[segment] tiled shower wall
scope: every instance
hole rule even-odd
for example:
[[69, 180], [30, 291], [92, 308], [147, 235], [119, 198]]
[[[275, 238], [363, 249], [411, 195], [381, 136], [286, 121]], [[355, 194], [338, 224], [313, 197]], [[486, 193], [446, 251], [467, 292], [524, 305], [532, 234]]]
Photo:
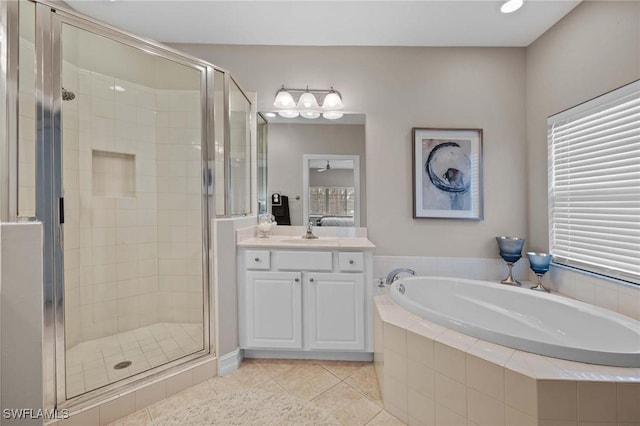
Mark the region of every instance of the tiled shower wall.
[[202, 216], [201, 209], [202, 201], [201, 120], [200, 93], [196, 91], [157, 90], [157, 180], [158, 202], [157, 222], [158, 228], [158, 257], [160, 298], [158, 307], [160, 320], [164, 322], [202, 322], [203, 310], [202, 281]]
[[64, 240], [65, 262], [65, 305], [67, 346], [159, 322], [202, 322], [200, 154], [200, 99], [197, 91], [158, 90], [81, 69], [63, 62], [64, 87], [76, 93], [76, 99], [63, 103], [63, 171], [66, 220]]

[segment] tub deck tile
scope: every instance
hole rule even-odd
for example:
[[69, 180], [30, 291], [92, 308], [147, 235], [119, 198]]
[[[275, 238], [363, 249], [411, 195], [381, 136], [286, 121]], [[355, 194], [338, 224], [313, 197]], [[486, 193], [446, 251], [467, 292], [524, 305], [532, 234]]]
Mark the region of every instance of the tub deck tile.
[[410, 331], [421, 336], [434, 340], [440, 335], [447, 331], [448, 329], [439, 325], [426, 320], [422, 320], [408, 328], [408, 331]]
[[396, 326], [405, 329], [423, 320], [422, 318], [405, 310], [394, 302], [389, 295], [382, 295], [374, 297], [376, 305], [378, 305], [381, 319], [385, 322]]
[[482, 340], [478, 339], [469, 349], [467, 353], [500, 366], [504, 366], [515, 353], [515, 349], [510, 348]]
[[477, 338], [471, 337], [461, 333], [449, 329], [435, 338], [435, 341], [459, 350], [465, 352], [467, 352], [478, 340]]

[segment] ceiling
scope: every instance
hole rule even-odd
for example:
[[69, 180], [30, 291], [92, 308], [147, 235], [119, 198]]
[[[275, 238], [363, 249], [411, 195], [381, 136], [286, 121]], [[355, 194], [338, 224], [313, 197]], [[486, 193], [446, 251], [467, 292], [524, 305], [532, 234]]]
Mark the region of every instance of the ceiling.
[[576, 6], [581, 0], [527, 0], [520, 10], [508, 15], [499, 12], [501, 1], [479, 0], [366, 1], [362, 0], [282, 1], [260, 0], [255, 1], [171, 0], [152, 1], [130, 0], [65, 0], [68, 5], [80, 12], [136, 34], [162, 42], [267, 45], [330, 46], [527, 46]]

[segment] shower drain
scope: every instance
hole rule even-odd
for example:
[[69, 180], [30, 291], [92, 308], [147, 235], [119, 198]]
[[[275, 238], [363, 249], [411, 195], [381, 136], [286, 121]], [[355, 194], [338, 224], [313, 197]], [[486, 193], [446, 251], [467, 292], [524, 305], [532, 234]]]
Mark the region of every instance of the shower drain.
[[116, 364], [115, 364], [113, 368], [116, 370], [124, 369], [132, 365], [132, 362], [130, 361], [123, 361]]

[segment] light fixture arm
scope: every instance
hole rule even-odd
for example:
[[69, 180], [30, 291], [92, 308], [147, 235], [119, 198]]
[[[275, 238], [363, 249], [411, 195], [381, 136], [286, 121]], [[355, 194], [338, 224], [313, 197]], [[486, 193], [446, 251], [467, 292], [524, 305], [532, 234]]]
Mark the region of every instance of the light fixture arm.
[[335, 93], [342, 98], [342, 96], [340, 92], [336, 90], [334, 90], [332, 86], [331, 89], [313, 89], [307, 88], [303, 89], [291, 88], [287, 88], [283, 85], [281, 89], [278, 90], [278, 92], [282, 90], [286, 91], [290, 93], [299, 93], [301, 94], [307, 92], [324, 94]]

